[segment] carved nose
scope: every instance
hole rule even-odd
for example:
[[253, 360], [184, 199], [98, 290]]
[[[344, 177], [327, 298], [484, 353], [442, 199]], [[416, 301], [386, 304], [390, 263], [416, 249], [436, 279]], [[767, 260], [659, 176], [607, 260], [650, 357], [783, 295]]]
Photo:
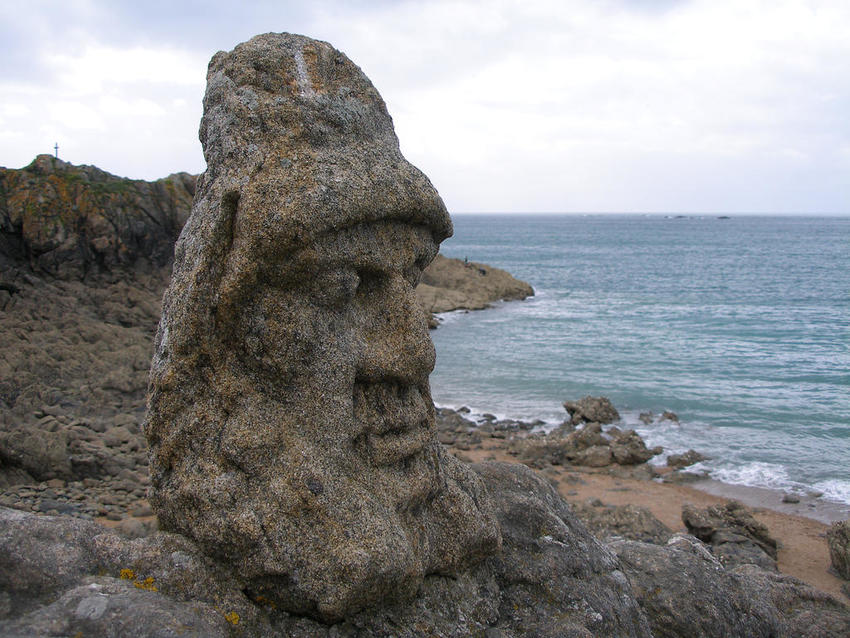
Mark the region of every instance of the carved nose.
[[364, 347], [358, 376], [366, 380], [376, 381], [389, 378], [408, 384], [418, 384], [424, 382], [435, 366], [435, 350], [429, 335], [425, 313], [416, 299], [414, 289], [402, 275], [393, 275], [382, 278], [380, 284], [372, 286], [364, 298], [363, 334], [364, 338]]

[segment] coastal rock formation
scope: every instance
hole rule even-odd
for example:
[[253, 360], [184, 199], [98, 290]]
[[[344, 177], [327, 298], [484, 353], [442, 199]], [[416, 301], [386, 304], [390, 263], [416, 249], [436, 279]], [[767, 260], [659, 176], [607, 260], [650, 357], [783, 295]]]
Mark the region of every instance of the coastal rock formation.
[[832, 567], [839, 576], [850, 581], [850, 520], [846, 520], [833, 523], [827, 533], [827, 539]]
[[72, 635], [209, 636], [318, 637], [335, 638], [393, 636], [412, 638], [424, 635], [455, 637], [478, 636], [621, 636], [625, 638], [650, 638], [649, 626], [613, 553], [591, 537], [551, 486], [529, 470], [518, 465], [488, 463], [472, 467], [488, 487], [504, 540], [502, 551], [451, 577], [432, 573], [423, 577], [418, 597], [409, 603], [384, 600], [380, 606], [354, 613], [332, 626], [276, 608], [269, 599], [245, 597], [242, 583], [227, 566], [210, 559], [195, 544], [180, 535], [158, 532], [147, 538], [130, 541], [91, 523], [64, 517], [38, 516], [0, 507], [0, 634], [25, 636]]
[[[200, 186], [197, 214], [178, 250], [178, 274], [168, 299], [154, 367], [154, 413], [149, 423], [161, 512], [178, 523], [184, 511], [201, 538], [160, 531], [133, 540], [72, 516], [89, 512], [74, 504], [96, 492], [104, 507], [128, 508], [146, 479], [143, 466], [123, 464], [140, 456], [135, 366], [114, 353], [115, 376], [107, 385], [82, 376], [92, 398], [78, 403], [72, 381], [53, 372], [75, 360], [63, 340], [111, 341], [128, 337], [119, 330], [96, 336], [99, 325], [136, 329], [158, 314], [158, 304], [140, 312], [145, 296], [123, 305], [142, 275], [99, 282], [79, 306], [71, 299], [44, 314], [44, 331], [55, 321], [58, 357], [49, 369], [54, 391], [7, 390], [17, 427], [56, 434], [42, 442], [25, 434], [4, 437], [16, 454], [0, 458], [0, 470], [11, 480], [30, 480], [44, 462], [67, 474], [19, 491], [41, 515], [0, 508], [0, 635], [327, 637], [382, 636], [692, 636], [699, 635], [846, 636], [850, 614], [837, 601], [785, 578], [748, 566], [730, 572], [712, 558], [682, 559], [682, 548], [640, 544], [606, 546], [592, 537], [549, 482], [520, 465], [487, 463], [464, 467], [435, 444], [426, 374], [432, 354], [409, 287], [441, 234], [439, 205], [415, 220], [424, 179], [400, 158], [387, 175], [354, 169], [357, 180], [338, 168], [370, 168], [387, 150], [358, 128], [383, 136], [382, 104], [370, 84], [328, 45], [295, 36], [262, 36], [235, 53], [220, 55], [211, 67], [211, 109], [229, 101], [240, 117], [219, 109], [220, 125], [236, 127], [247, 138], [234, 140], [207, 125], [205, 136], [221, 141], [223, 159]], [[256, 165], [243, 182], [242, 159], [260, 156], [294, 170], [289, 192], [294, 203], [317, 200], [331, 216], [298, 216], [293, 244], [287, 244], [287, 201]], [[297, 97], [285, 126], [272, 128], [308, 142], [296, 158], [255, 150], [281, 103], [269, 106], [265, 93], [289, 90]], [[28, 265], [16, 271], [17, 290], [6, 301], [36, 319], [38, 294], [75, 296], [82, 282], [44, 279]], [[532, 429], [532, 425], [492, 418], [482, 428], [495, 438]], [[337, 162], [325, 183], [314, 187], [296, 161], [313, 162], [310, 175], [325, 175], [317, 161], [329, 155]], [[617, 439], [622, 432], [586, 426], [586, 442]], [[369, 193], [369, 212], [358, 208], [357, 184], [376, 184], [382, 187]], [[84, 375], [111, 375], [89, 361], [72, 365]], [[83, 327], [62, 314], [94, 313]], [[348, 263], [367, 263], [353, 278], [345, 274]], [[400, 283], [395, 266], [414, 261]], [[237, 69], [243, 84], [217, 72]], [[289, 552], [278, 561], [273, 549], [288, 543]], [[350, 216], [375, 215], [349, 227]], [[359, 153], [349, 159], [343, 149], [353, 145]], [[425, 564], [439, 550], [439, 567]], [[448, 417], [458, 431], [465, 421]], [[256, 553], [238, 554], [239, 543]], [[320, 232], [310, 222], [331, 224]], [[246, 61], [228, 68], [228, 58]]]
[[681, 454], [671, 454], [667, 459], [667, 466], [672, 468], [679, 469], [693, 465], [702, 461], [706, 460], [706, 457], [692, 449], [689, 450]]
[[196, 177], [181, 172], [154, 182], [122, 179], [92, 166], [75, 166], [48, 155], [39, 155], [30, 165], [21, 170], [0, 169], [0, 271], [24, 260], [34, 271], [68, 279], [76, 279], [99, 274], [119, 267], [152, 270], [170, 263], [173, 243], [186, 218], [195, 191]]
[[632, 505], [617, 506], [605, 504], [597, 498], [586, 502], [571, 503], [571, 507], [577, 516], [597, 538], [608, 540], [614, 538], [620, 538], [662, 545], [666, 543], [674, 533], [654, 516], [645, 508]]
[[584, 423], [594, 422], [605, 425], [620, 420], [620, 415], [609, 399], [605, 397], [595, 397], [587, 396], [577, 401], [568, 401], [564, 402], [563, 406], [570, 415], [569, 423], [575, 426]]
[[731, 636], [753, 638], [824, 638], [850, 635], [850, 610], [835, 598], [817, 590], [794, 578], [748, 564], [732, 569], [727, 568], [695, 538], [685, 535], [676, 535], [664, 546], [628, 541], [613, 541], [610, 546], [617, 554], [649, 621], [654, 637], [686, 637], [723, 638]]
[[166, 292], [151, 373], [151, 394], [145, 431], [151, 450], [152, 503], [162, 527], [195, 540], [206, 553], [232, 565], [253, 598], [272, 601], [280, 608], [333, 622], [380, 601], [412, 598], [428, 573], [452, 574], [499, 549], [499, 532], [482, 481], [438, 445], [428, 379], [436, 357], [413, 287], [452, 227], [444, 204], [427, 178], [402, 157], [383, 99], [358, 68], [330, 45], [299, 36], [267, 34], [212, 57], [200, 133], [208, 168], [200, 180], [194, 206], [176, 247], [172, 281]]
[[534, 289], [528, 284], [515, 278], [506, 271], [483, 264], [455, 259], [438, 255], [424, 271], [416, 291], [417, 298], [424, 309], [431, 313], [437, 313], [460, 309], [474, 310], [486, 308], [496, 301], [520, 300], [534, 295]]
[[754, 564], [770, 570], [776, 570], [777, 542], [770, 534], [766, 526], [755, 519], [749, 509], [738, 501], [730, 500], [724, 504], [702, 509], [686, 506], [682, 510], [682, 519], [688, 531], [697, 538], [710, 545], [712, 552], [726, 566]]
[[532, 436], [514, 441], [513, 449], [520, 459], [534, 467], [542, 468], [545, 464], [560, 465], [575, 465], [589, 467], [606, 467], [614, 464], [621, 465], [636, 465], [644, 463], [657, 454], [661, 453], [661, 448], [648, 449], [640, 436], [632, 430], [623, 431], [613, 428], [607, 432], [603, 432], [601, 423], [587, 423], [582, 429], [570, 431], [572, 426], [561, 427], [546, 435]]

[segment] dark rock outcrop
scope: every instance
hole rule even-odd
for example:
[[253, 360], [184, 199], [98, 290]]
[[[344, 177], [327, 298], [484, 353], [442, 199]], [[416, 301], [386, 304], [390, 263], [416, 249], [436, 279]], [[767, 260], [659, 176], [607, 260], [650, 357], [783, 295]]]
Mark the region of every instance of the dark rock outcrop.
[[641, 606], [645, 611], [655, 638], [691, 637], [712, 638], [724, 638], [734, 636], [753, 638], [776, 638], [780, 617], [775, 608], [750, 592], [747, 582], [728, 572], [701, 542], [689, 536], [676, 536], [665, 546], [629, 541], [613, 541], [611, 546], [618, 556]]
[[732, 500], [722, 504], [700, 509], [687, 505], [683, 508], [682, 519], [689, 532], [702, 541], [709, 544], [714, 555], [726, 566], [754, 564], [769, 570], [776, 570], [777, 542], [770, 534], [766, 526], [755, 520], [750, 510], [740, 502]]
[[613, 404], [605, 397], [595, 397], [587, 396], [577, 401], [568, 401], [564, 402], [563, 406], [570, 415], [570, 423], [573, 425], [584, 423], [596, 422], [604, 425], [620, 420], [620, 416]]
[[833, 597], [817, 590], [794, 578], [747, 564], [729, 570], [701, 543], [691, 536], [676, 536], [664, 547], [630, 541], [616, 541], [611, 544], [632, 584], [636, 595], [649, 620], [655, 638], [691, 637], [718, 638], [737, 636], [751, 638], [824, 638], [850, 635], [850, 609]]
[[576, 515], [596, 537], [605, 540], [620, 538], [662, 545], [666, 543], [674, 533], [654, 516], [647, 508], [631, 505], [618, 506], [605, 504], [597, 499], [592, 499], [586, 502], [576, 502], [569, 504]]
[[35, 271], [66, 279], [79, 279], [120, 268], [153, 270], [166, 265], [171, 261], [173, 244], [186, 218], [195, 191], [196, 177], [182, 172], [154, 182], [119, 178], [92, 166], [75, 166], [48, 155], [39, 155], [30, 165], [20, 170], [0, 169], [0, 270], [24, 261]]
[[827, 531], [827, 539], [832, 567], [839, 576], [850, 581], [850, 520], [846, 520], [833, 523]]

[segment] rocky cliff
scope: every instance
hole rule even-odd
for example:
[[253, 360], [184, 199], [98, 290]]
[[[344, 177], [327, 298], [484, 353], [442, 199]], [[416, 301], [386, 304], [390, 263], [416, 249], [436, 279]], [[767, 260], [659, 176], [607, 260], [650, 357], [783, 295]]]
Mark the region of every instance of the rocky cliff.
[[174, 242], [187, 217], [195, 190], [197, 178], [186, 173], [178, 173], [153, 182], [120, 178], [92, 166], [76, 166], [47, 155], [40, 155], [24, 169], [0, 169], [0, 269], [27, 264], [33, 271], [67, 279], [82, 279], [120, 268], [150, 270], [168, 265], [171, 260]]

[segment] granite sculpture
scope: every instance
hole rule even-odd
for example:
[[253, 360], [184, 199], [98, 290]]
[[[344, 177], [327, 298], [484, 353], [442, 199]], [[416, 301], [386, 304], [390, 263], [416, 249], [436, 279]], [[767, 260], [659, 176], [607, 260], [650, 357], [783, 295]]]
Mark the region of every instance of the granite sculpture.
[[500, 546], [499, 530], [482, 481], [459, 461], [445, 454], [436, 439], [428, 376], [436, 361], [424, 314], [415, 301], [414, 286], [452, 228], [445, 206], [428, 179], [402, 156], [384, 101], [359, 68], [329, 44], [290, 34], [266, 34], [212, 57], [200, 133], [207, 163], [190, 216], [176, 245], [173, 280], [165, 295], [153, 362], [146, 434], [150, 445], [151, 501], [163, 528], [192, 538], [208, 555], [233, 565], [252, 598], [331, 623], [371, 604], [413, 597], [427, 573], [452, 574], [494, 552]]

